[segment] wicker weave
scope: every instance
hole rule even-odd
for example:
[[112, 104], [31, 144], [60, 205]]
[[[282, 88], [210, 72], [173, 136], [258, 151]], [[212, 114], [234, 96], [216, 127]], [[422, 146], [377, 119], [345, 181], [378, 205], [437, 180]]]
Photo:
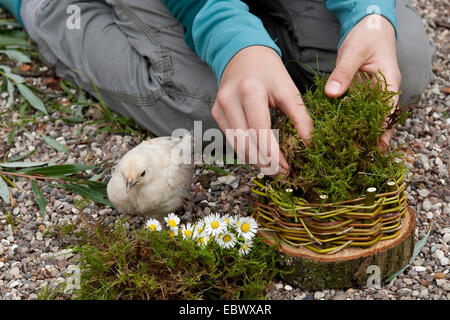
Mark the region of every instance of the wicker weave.
[[386, 189], [384, 193], [374, 194], [372, 200], [369, 195], [356, 199], [335, 203], [327, 203], [325, 197], [323, 203], [317, 204], [312, 204], [301, 198], [292, 196], [292, 190], [279, 191], [275, 190], [259, 178], [253, 180], [255, 186], [251, 191], [259, 196], [253, 214], [258, 221], [261, 228], [271, 231], [281, 240], [293, 246], [304, 246], [317, 253], [333, 254], [349, 246], [364, 247], [370, 247], [382, 240], [392, 239], [399, 236], [403, 218], [407, 210], [406, 196], [404, 192], [406, 185], [402, 176], [389, 184], [389, 191], [387, 185], [380, 190]]

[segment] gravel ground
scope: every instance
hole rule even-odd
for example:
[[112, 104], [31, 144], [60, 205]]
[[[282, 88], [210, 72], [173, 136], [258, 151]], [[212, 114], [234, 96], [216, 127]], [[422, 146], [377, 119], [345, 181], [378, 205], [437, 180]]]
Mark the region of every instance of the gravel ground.
[[[269, 291], [269, 299], [336, 299], [341, 300], [392, 299], [450, 299], [450, 284], [448, 246], [450, 239], [449, 217], [450, 213], [450, 190], [448, 186], [449, 153], [450, 95], [443, 92], [450, 87], [449, 48], [449, 22], [441, 14], [449, 9], [448, 1], [414, 0], [414, 4], [426, 24], [427, 33], [438, 48], [433, 66], [435, 78], [407, 121], [396, 129], [393, 144], [403, 144], [411, 173], [407, 178], [410, 182], [407, 191], [409, 204], [417, 214], [416, 238], [423, 238], [432, 223], [432, 229], [429, 239], [412, 265], [400, 276], [390, 284], [383, 285], [381, 289], [352, 288], [345, 291], [329, 290], [315, 292], [303, 291], [286, 283], [277, 283]], [[64, 248], [78, 240], [73, 236], [64, 234], [64, 230], [73, 225], [75, 231], [81, 229], [80, 213], [91, 221], [102, 221], [107, 225], [124, 216], [108, 208], [80, 201], [81, 197], [40, 184], [48, 202], [46, 214], [43, 218], [34, 200], [30, 180], [18, 178], [15, 189], [10, 189], [14, 199], [9, 207], [0, 201], [0, 299], [37, 299], [39, 292], [48, 286], [52, 287], [66, 280], [67, 268], [75, 263], [73, 254]], [[77, 163], [93, 165], [103, 161], [102, 169], [110, 169], [124, 153], [140, 142], [138, 137], [108, 133], [96, 134], [97, 125], [68, 124], [59, 119], [62, 115], [56, 112], [47, 117], [26, 123], [16, 133], [10, 152], [10, 156], [26, 153], [34, 148], [38, 150], [28, 159], [32, 161], [53, 161], [57, 163]], [[198, 167], [196, 171], [191, 202], [184, 207], [182, 219], [186, 221], [214, 212], [227, 213], [245, 213], [253, 198], [250, 192], [249, 182], [255, 173], [243, 167], [228, 168], [239, 177], [238, 185], [236, 181], [225, 184], [216, 181], [220, 174]], [[21, 120], [18, 111], [4, 114], [0, 122], [0, 141], [6, 141], [12, 130], [5, 124]], [[70, 150], [69, 154], [59, 153], [50, 148], [40, 137], [41, 132], [67, 145]], [[28, 78], [29, 83], [42, 90], [50, 90], [41, 78]], [[98, 109], [90, 108], [85, 114], [86, 121], [101, 118]], [[132, 227], [141, 226], [145, 220], [141, 218], [131, 218], [128, 223]], [[7, 94], [3, 93], [0, 102], [0, 113], [6, 109]], [[12, 215], [14, 224], [9, 223], [8, 214]], [[63, 96], [61, 103], [67, 101]]]

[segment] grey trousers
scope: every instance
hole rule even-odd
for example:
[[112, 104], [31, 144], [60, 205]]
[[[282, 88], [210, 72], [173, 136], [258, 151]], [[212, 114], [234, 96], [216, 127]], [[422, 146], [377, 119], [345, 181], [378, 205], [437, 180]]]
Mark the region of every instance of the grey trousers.
[[[211, 115], [211, 110], [217, 91], [217, 81], [211, 70], [184, 42], [182, 26], [170, 13], [160, 0], [97, 0], [91, 1], [69, 0], [22, 0], [21, 14], [26, 30], [38, 46], [41, 58], [49, 66], [55, 67], [57, 75], [74, 82], [82, 88], [94, 95], [93, 82], [110, 108], [121, 115], [133, 118], [142, 127], [157, 135], [170, 135], [173, 130], [180, 128], [192, 129], [194, 121], [202, 120], [203, 129], [216, 128], [217, 125]], [[300, 89], [311, 85], [314, 77], [308, 67], [315, 69], [318, 65], [321, 72], [331, 73], [335, 62], [340, 27], [338, 21], [326, 8], [323, 0], [279, 0], [275, 1], [260, 1], [264, 6], [255, 5], [258, 1], [248, 2], [251, 12], [259, 16], [283, 53], [283, 58], [292, 77]], [[407, 0], [397, 0], [398, 34], [398, 60], [402, 77], [402, 105], [417, 102], [432, 78], [431, 66], [433, 55], [433, 47], [426, 35], [420, 18]], [[287, 63], [293, 59], [302, 63]], [[290, 12], [289, 16], [283, 16], [282, 12]], [[269, 7], [276, 2], [277, 6]]]

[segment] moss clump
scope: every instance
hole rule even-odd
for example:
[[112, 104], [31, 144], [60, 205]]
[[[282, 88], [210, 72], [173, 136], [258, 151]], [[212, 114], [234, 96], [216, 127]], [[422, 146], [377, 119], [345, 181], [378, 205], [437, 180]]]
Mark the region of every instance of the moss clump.
[[214, 241], [205, 248], [200, 248], [194, 240], [171, 237], [167, 231], [153, 232], [146, 228], [130, 232], [125, 229], [123, 222], [118, 222], [111, 232], [96, 225], [91, 235], [86, 238], [87, 242], [76, 247], [74, 251], [80, 254], [81, 280], [81, 288], [73, 294], [80, 299], [106, 299], [111, 300], [124, 299], [128, 300], [143, 299], [262, 299], [273, 277], [282, 273], [279, 267], [282, 261], [275, 251], [266, 245], [258, 238], [254, 239], [253, 248], [247, 257], [240, 256], [237, 249], [227, 250], [220, 248]]
[[388, 179], [393, 179], [406, 172], [406, 167], [398, 160], [401, 156], [396, 150], [389, 150], [383, 154], [379, 146], [380, 139], [386, 129], [382, 127], [383, 121], [388, 117], [388, 129], [405, 114], [398, 108], [390, 115], [392, 107], [392, 99], [397, 93], [382, 88], [387, 88], [386, 81], [381, 74], [376, 83], [366, 76], [355, 80], [345, 95], [340, 98], [330, 98], [325, 95], [324, 90], [327, 78], [317, 78], [315, 89], [307, 91], [302, 97], [307, 109], [314, 121], [314, 127], [310, 144], [306, 145], [298, 136], [291, 120], [281, 117], [275, 126], [280, 129], [280, 148], [291, 167], [291, 173], [289, 177], [284, 179], [276, 179], [270, 183], [277, 189], [282, 190], [289, 187], [296, 190], [298, 196], [303, 197], [309, 201], [317, 202], [320, 195], [327, 195], [332, 202], [354, 199], [363, 195], [368, 187], [375, 187], [380, 191]]

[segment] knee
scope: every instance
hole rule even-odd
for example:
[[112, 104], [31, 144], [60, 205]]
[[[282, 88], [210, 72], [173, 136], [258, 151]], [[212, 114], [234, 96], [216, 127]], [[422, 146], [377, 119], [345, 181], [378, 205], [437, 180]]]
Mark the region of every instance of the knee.
[[417, 103], [433, 78], [432, 66], [432, 62], [434, 54], [434, 46], [431, 42], [426, 34], [424, 26], [421, 19], [408, 0], [399, 0], [396, 7], [398, 23], [397, 46], [398, 63], [402, 77], [400, 104], [407, 105], [405, 104]]

